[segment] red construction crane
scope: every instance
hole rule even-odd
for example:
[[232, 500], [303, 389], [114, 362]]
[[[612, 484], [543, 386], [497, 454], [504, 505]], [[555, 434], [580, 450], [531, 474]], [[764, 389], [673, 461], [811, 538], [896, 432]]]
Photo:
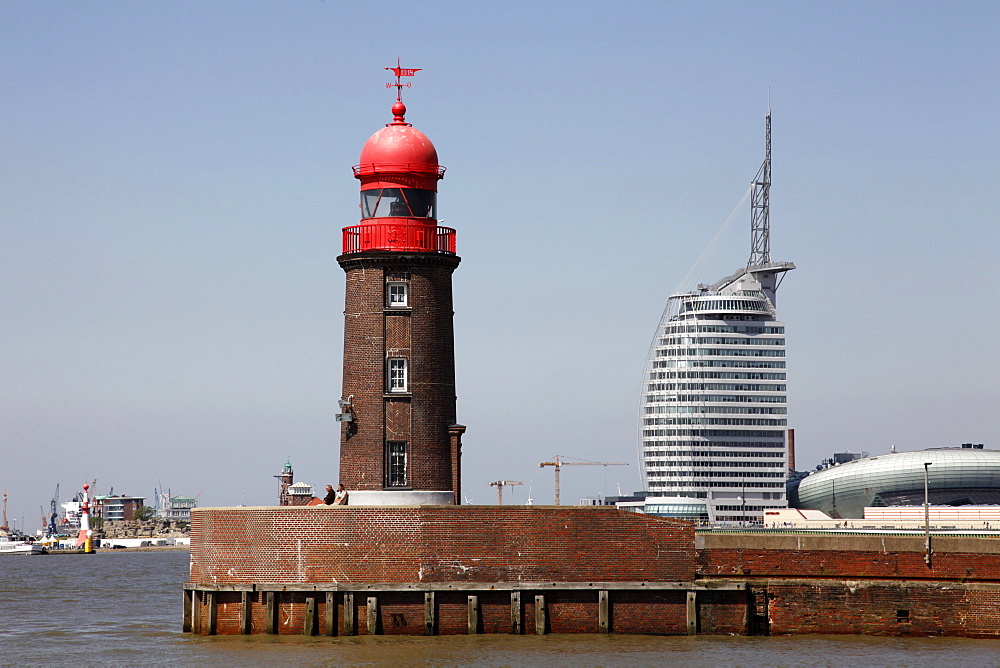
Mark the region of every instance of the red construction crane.
[[553, 461], [539, 463], [540, 467], [553, 466], [555, 471], [555, 505], [560, 505], [560, 471], [562, 466], [567, 465], [600, 465], [606, 467], [612, 465], [628, 465], [628, 462], [601, 462], [585, 460], [573, 461], [564, 461], [565, 457], [560, 455], [556, 455]]

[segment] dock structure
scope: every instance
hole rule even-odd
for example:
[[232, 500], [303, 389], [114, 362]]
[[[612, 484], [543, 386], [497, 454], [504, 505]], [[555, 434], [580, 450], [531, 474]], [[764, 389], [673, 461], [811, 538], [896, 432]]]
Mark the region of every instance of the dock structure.
[[[587, 583], [527, 582], [523, 583], [402, 583], [374, 585], [341, 585], [335, 582], [300, 585], [265, 583], [246, 585], [184, 585], [184, 631], [208, 635], [233, 632], [235, 621], [238, 634], [292, 634], [336, 636], [399, 634], [422, 635], [495, 633], [544, 635], [551, 632], [697, 634], [699, 594], [724, 594], [731, 600], [746, 599], [747, 584], [738, 582], [601, 582]], [[638, 626], [639, 619], [630, 613], [638, 605], [660, 607], [663, 614], [650, 616]], [[612, 610], [621, 618], [627, 610], [629, 617], [612, 625]], [[750, 633], [749, 616], [744, 615], [742, 632]], [[558, 620], [554, 630], [550, 610], [555, 609]], [[572, 619], [565, 618], [570, 607], [575, 608]], [[225, 616], [220, 629], [220, 609]], [[684, 617], [680, 619], [676, 613], [682, 608]]]
[[691, 524], [600, 507], [487, 506], [323, 507], [207, 508], [193, 511], [191, 581], [183, 586], [183, 629], [194, 634], [263, 634], [333, 636], [380, 635], [607, 633], [679, 635], [718, 634], [863, 633], [874, 635], [1000, 637], [1000, 550], [996, 536], [939, 537], [933, 564], [925, 564], [921, 536], [877, 534], [825, 535], [821, 532], [769, 531], [696, 531]]
[[324, 635], [496, 633], [695, 633], [707, 622], [712, 632], [749, 633], [747, 584], [739, 581], [695, 582], [694, 527], [685, 522], [630, 513], [611, 507], [447, 506], [198, 508], [192, 514], [191, 582], [184, 584], [184, 630], [204, 634], [253, 634], [258, 633]]

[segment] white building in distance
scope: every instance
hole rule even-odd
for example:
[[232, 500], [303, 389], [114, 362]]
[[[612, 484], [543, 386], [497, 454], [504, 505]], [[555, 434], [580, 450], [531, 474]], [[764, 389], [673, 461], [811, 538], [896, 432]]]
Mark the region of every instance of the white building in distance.
[[766, 116], [767, 148], [765, 160], [754, 182], [752, 194], [752, 248], [748, 266], [711, 285], [699, 285], [697, 290], [672, 295], [657, 330], [646, 365], [640, 409], [640, 455], [647, 494], [644, 512], [699, 521], [761, 523], [765, 510], [786, 507], [787, 447], [786, 361], [785, 327], [776, 314], [776, 291], [786, 271], [796, 268], [791, 262], [771, 262], [769, 230], [770, 151], [770, 113]]

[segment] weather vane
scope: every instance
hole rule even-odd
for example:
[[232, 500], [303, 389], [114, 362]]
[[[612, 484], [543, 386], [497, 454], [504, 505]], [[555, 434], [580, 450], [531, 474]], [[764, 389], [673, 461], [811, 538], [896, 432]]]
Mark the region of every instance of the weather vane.
[[401, 83], [401, 77], [408, 76], [412, 77], [417, 72], [423, 68], [402, 68], [400, 64], [400, 59], [397, 57], [397, 66], [383, 68], [394, 72], [396, 79], [396, 83], [386, 82], [386, 88], [397, 87], [397, 101], [401, 103], [401, 91], [402, 87], [411, 87], [412, 83], [410, 82]]

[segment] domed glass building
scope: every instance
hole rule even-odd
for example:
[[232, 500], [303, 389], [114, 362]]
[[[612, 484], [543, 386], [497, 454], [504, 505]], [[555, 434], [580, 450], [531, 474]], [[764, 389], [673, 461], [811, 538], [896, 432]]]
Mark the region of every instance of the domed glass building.
[[835, 518], [862, 518], [865, 506], [882, 506], [919, 505], [924, 504], [924, 478], [926, 469], [929, 502], [933, 505], [985, 505], [1000, 504], [1000, 451], [965, 446], [880, 455], [852, 461], [812, 473], [801, 481], [798, 488], [798, 508], [818, 509]]

